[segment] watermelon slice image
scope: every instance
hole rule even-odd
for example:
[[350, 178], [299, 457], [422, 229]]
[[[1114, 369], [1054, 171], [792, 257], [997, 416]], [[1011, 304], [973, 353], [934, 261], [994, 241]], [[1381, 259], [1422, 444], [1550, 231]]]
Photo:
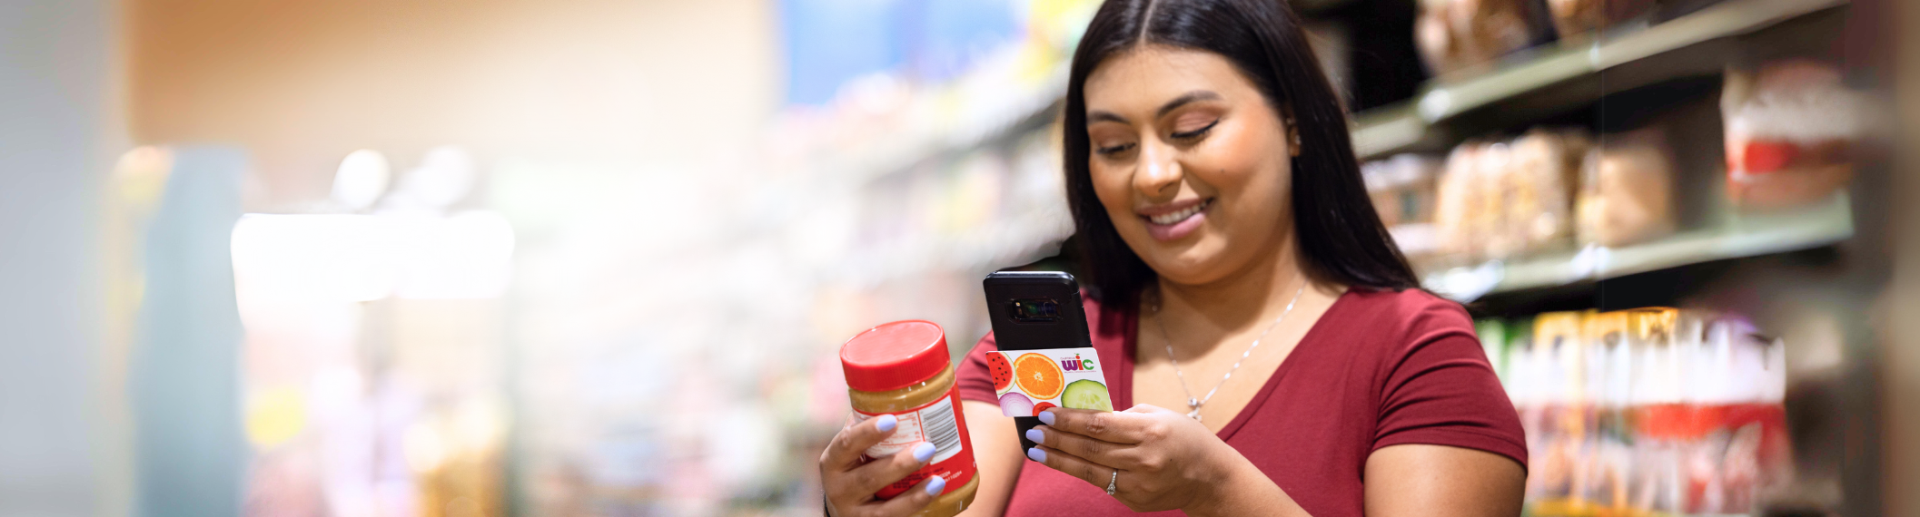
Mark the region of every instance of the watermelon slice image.
[[1013, 376], [1011, 365], [1005, 355], [996, 352], [987, 354], [987, 363], [996, 393], [1003, 394], [1007, 392], [1012, 382]]

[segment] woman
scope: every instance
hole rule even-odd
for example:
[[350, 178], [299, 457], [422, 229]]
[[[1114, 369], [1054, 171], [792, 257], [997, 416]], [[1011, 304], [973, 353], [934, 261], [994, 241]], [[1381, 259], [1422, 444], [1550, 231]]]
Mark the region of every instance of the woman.
[[[970, 513], [984, 515], [1103, 515], [1176, 509], [1192, 515], [1516, 515], [1520, 512], [1526, 455], [1522, 429], [1460, 307], [1417, 289], [1417, 279], [1393, 244], [1365, 194], [1349, 139], [1345, 115], [1287, 5], [1273, 0], [1115, 0], [1102, 5], [1074, 55], [1064, 113], [1065, 164], [1070, 204], [1085, 248], [1088, 321], [1107, 375], [1116, 413], [1051, 408], [1029, 437], [1042, 445], [1022, 451], [1011, 419], [1001, 416], [984, 363], [994, 337], [985, 337], [961, 366], [959, 383], [982, 482]], [[910, 453], [862, 464], [858, 453], [887, 435], [871, 421], [843, 429], [820, 459], [830, 511], [841, 516], [906, 515], [925, 504], [935, 479], [891, 501], [874, 500], [871, 493], [920, 466]]]

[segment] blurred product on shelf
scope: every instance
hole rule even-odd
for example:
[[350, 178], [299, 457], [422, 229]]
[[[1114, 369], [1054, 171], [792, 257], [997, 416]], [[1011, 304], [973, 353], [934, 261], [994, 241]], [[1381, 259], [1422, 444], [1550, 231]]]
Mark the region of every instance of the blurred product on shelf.
[[1382, 222], [1389, 226], [1431, 222], [1433, 214], [1434, 192], [1434, 179], [1440, 167], [1439, 161], [1430, 157], [1413, 154], [1402, 154], [1389, 159], [1370, 162], [1363, 165], [1362, 170], [1363, 179]]
[[1483, 211], [1482, 198], [1490, 196], [1482, 187], [1486, 182], [1480, 180], [1481, 168], [1477, 165], [1491, 145], [1475, 142], [1469, 142], [1456, 147], [1446, 160], [1445, 167], [1436, 182], [1435, 209], [1434, 221], [1441, 254], [1469, 260], [1475, 257], [1476, 237], [1484, 234], [1477, 230], [1476, 220], [1482, 219]]
[[1435, 217], [1442, 252], [1460, 260], [1503, 259], [1533, 252], [1567, 247], [1573, 240], [1574, 192], [1578, 182], [1581, 159], [1592, 145], [1583, 131], [1536, 129], [1511, 142], [1468, 142], [1457, 147], [1450, 155], [1437, 185]]
[[1377, 212], [1403, 253], [1410, 257], [1428, 256], [1436, 252], [1438, 244], [1433, 222], [1435, 205], [1435, 182], [1443, 162], [1437, 158], [1414, 154], [1402, 154], [1388, 159], [1369, 162], [1362, 166], [1363, 178]]
[[1785, 427], [1785, 349], [1779, 341], [1756, 334], [1753, 325], [1740, 317], [1666, 308], [1646, 308], [1611, 312], [1548, 312], [1529, 319], [1483, 320], [1476, 325], [1527, 431], [1530, 459], [1527, 501], [1529, 515], [1749, 514], [1763, 510], [1768, 498], [1793, 483], [1793, 457]]
[[[1579, 245], [1622, 246], [1670, 234], [1675, 228], [1673, 201], [1674, 164], [1658, 127], [1609, 136], [1602, 146], [1580, 129], [1535, 129], [1510, 142], [1468, 142], [1454, 149], [1435, 185], [1433, 220], [1441, 251], [1452, 261], [1501, 260]], [[1383, 215], [1394, 207], [1381, 208]], [[1383, 202], [1376, 194], [1377, 207]]]
[[1764, 210], [1798, 206], [1824, 199], [1847, 184], [1853, 173], [1850, 152], [1864, 135], [1864, 94], [1847, 89], [1838, 66], [1807, 60], [1790, 60], [1767, 63], [1754, 70], [1728, 69], [1721, 104], [1724, 118], [1728, 174], [1727, 193], [1736, 206]]
[[1547, 7], [1552, 17], [1554, 27], [1561, 40], [1571, 42], [1585, 41], [1594, 37], [1596, 33], [1648, 14], [1659, 4], [1656, 0], [1546, 0]]
[[1430, 73], [1439, 76], [1487, 64], [1502, 56], [1544, 41], [1548, 33], [1545, 23], [1537, 23], [1538, 6], [1532, 0], [1422, 0], [1415, 24], [1415, 41], [1422, 58]]
[[1504, 181], [1495, 189], [1506, 198], [1497, 205], [1504, 211], [1492, 254], [1499, 256], [1563, 247], [1571, 240], [1573, 224], [1573, 193], [1577, 184], [1579, 165], [1591, 142], [1585, 133], [1577, 130], [1546, 130], [1536, 128], [1513, 142], [1508, 166], [1504, 173], [1496, 176]]
[[1619, 246], [1641, 242], [1669, 234], [1675, 229], [1673, 158], [1665, 146], [1664, 134], [1656, 127], [1628, 133], [1607, 136], [1605, 145], [1594, 148], [1584, 159], [1577, 201], [1577, 241], [1584, 245]]

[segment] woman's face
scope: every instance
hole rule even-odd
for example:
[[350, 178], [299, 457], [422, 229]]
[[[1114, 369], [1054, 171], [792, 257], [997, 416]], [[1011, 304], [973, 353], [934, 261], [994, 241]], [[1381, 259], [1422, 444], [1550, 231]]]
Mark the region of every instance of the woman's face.
[[1089, 165], [1096, 194], [1123, 240], [1165, 280], [1183, 284], [1201, 284], [1223, 279], [1260, 259], [1277, 255], [1292, 236], [1290, 197], [1290, 158], [1293, 152], [1288, 130], [1275, 107], [1226, 58], [1209, 52], [1145, 45], [1108, 58], [1092, 72], [1084, 86], [1091, 151]]

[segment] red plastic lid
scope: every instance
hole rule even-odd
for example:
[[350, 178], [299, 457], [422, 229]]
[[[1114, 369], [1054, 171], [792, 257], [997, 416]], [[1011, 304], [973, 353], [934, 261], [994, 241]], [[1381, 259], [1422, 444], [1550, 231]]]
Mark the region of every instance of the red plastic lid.
[[944, 333], [936, 323], [920, 320], [908, 320], [884, 324], [858, 334], [843, 344], [840, 355], [847, 383], [854, 390], [876, 392], [896, 390], [930, 379], [948, 367], [950, 361]]

